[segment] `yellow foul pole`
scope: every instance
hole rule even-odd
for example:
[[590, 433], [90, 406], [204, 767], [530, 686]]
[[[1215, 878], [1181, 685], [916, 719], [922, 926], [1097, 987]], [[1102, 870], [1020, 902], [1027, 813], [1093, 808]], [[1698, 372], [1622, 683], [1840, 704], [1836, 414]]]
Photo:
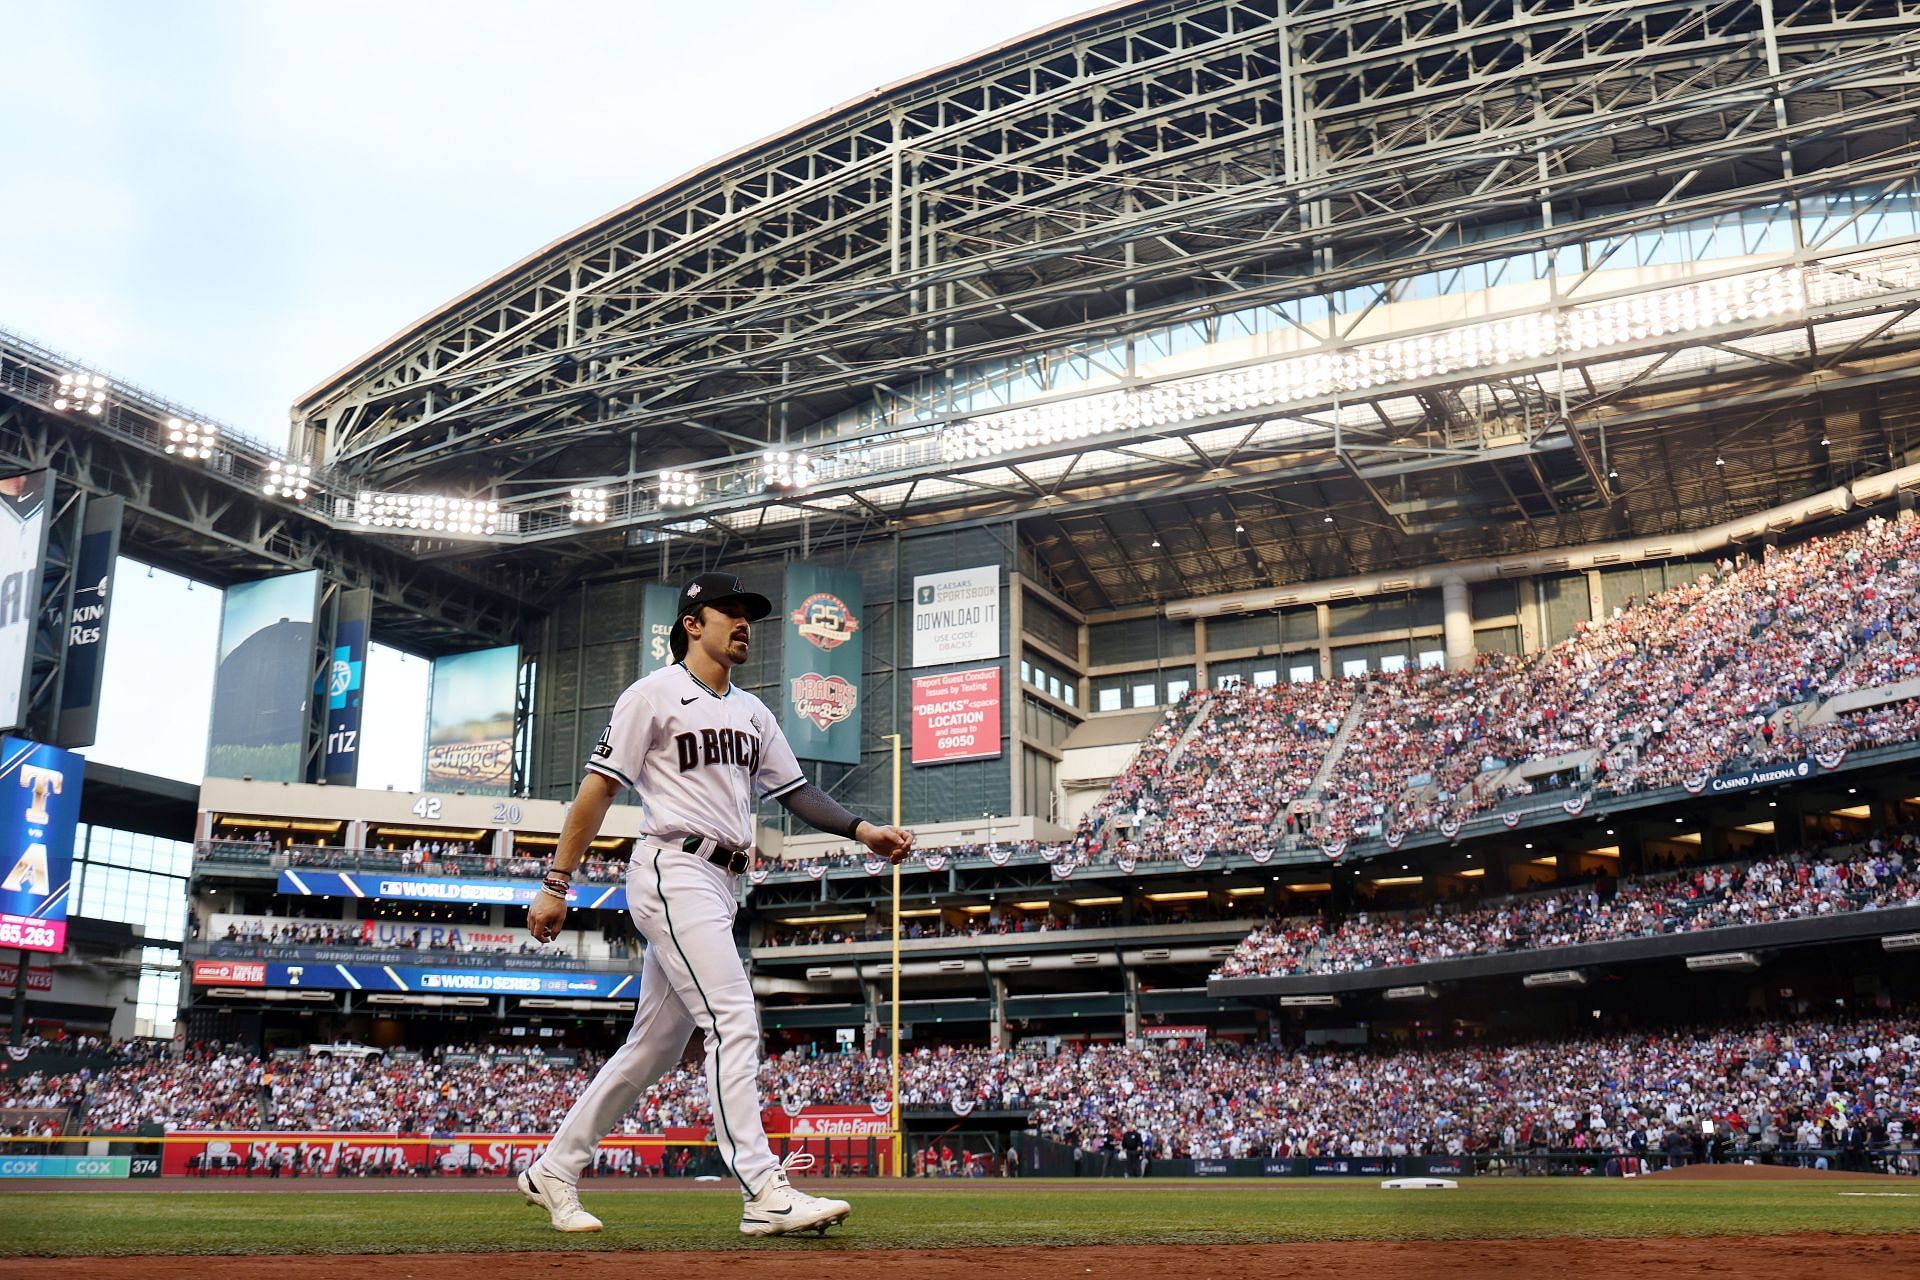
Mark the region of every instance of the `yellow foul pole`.
[[[890, 993], [891, 1123], [894, 1150], [893, 1171], [895, 1177], [904, 1176], [904, 1149], [899, 1092], [900, 1034], [900, 956], [901, 914], [900, 873], [897, 861], [892, 867], [891, 881], [892, 899]], [[892, 744], [892, 804], [891, 823], [897, 827], [901, 822], [901, 760], [902, 738], [898, 733], [885, 736]]]

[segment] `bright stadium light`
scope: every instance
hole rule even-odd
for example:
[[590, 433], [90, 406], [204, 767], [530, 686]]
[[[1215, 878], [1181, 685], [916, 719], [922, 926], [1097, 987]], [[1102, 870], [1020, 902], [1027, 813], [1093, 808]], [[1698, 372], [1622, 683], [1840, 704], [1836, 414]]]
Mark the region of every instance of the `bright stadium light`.
[[569, 519], [576, 523], [603, 523], [609, 518], [610, 498], [606, 490], [594, 488], [574, 488], [569, 491]]
[[360, 491], [353, 505], [352, 517], [362, 526], [396, 531], [467, 536], [491, 536], [513, 522], [511, 517], [502, 517], [497, 501], [451, 498], [441, 496]]
[[213, 424], [193, 422], [174, 417], [167, 419], [164, 452], [188, 459], [211, 460], [219, 432]]
[[1354, 393], [1550, 357], [1581, 354], [1738, 323], [1753, 323], [1805, 310], [1805, 279], [1799, 267], [1748, 273], [1530, 315], [1470, 324], [1438, 333], [1360, 344], [1337, 353], [1306, 353], [1255, 366], [1174, 381], [1093, 393], [1066, 401], [1009, 409], [947, 424], [939, 435], [944, 461], [963, 463], [1121, 430], [1156, 429], [1187, 421]]
[[106, 379], [99, 375], [64, 373], [58, 379], [58, 389], [53, 403], [55, 410], [84, 412], [92, 416], [102, 415], [106, 396]]
[[763, 455], [761, 470], [762, 483], [766, 488], [794, 492], [805, 491], [815, 480], [815, 466], [805, 451], [767, 450]]
[[700, 481], [695, 473], [679, 471], [664, 471], [659, 474], [658, 487], [658, 503], [661, 508], [682, 508], [696, 506], [700, 500]]
[[274, 460], [269, 463], [262, 489], [266, 496], [285, 498], [295, 502], [304, 502], [308, 499], [311, 482], [311, 465]]

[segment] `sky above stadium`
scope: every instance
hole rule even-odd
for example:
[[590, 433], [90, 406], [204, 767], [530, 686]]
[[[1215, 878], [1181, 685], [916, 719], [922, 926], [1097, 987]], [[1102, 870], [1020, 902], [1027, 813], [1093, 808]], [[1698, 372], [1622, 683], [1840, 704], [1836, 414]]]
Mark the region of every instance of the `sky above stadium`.
[[14, 163], [0, 167], [0, 239], [10, 250], [0, 293], [0, 325], [158, 392], [271, 444], [284, 445], [288, 407], [299, 394], [443, 303], [550, 241], [715, 158], [874, 89], [1097, 6], [1085, 0], [998, 0], [903, 5], [899, 0], [728, 0], [717, 5], [645, 0], [270, 3], [220, 0], [144, 4], [123, 0], [0, 1], [10, 58], [0, 84], [0, 118], [24, 123]]
[[[9, 58], [0, 83], [0, 118], [18, 123], [15, 162], [0, 167], [0, 240], [9, 250], [0, 281], [0, 325], [274, 445], [285, 446], [288, 406], [306, 389], [448, 300], [556, 238], [711, 160], [860, 95], [1098, 6], [1087, 0], [976, 0], [906, 5], [896, 0], [739, 0], [701, 5], [655, 0], [405, 0], [258, 1], [0, 0]], [[221, 593], [123, 560], [109, 639], [101, 738], [92, 758], [197, 782], [204, 757]], [[376, 646], [367, 671], [364, 786], [417, 787], [426, 708], [426, 663]], [[164, 715], [151, 706], [155, 670], [170, 672]]]

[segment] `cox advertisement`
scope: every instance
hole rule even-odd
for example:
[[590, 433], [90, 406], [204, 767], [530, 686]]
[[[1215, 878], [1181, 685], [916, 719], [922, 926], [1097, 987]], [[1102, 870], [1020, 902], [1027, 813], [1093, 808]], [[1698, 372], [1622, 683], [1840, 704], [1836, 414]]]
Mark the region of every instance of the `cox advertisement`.
[[[463, 880], [422, 876], [384, 875], [380, 873], [282, 869], [278, 878], [278, 893], [288, 895], [412, 901], [433, 903], [525, 906], [531, 903], [541, 886], [527, 881], [485, 880]], [[569, 888], [568, 906], [625, 911], [627, 903], [623, 884], [585, 884]]]
[[8, 737], [0, 738], [0, 866], [6, 869], [0, 884], [0, 946], [28, 951], [57, 952], [64, 950], [71, 883], [72, 853], [83, 779], [83, 757], [50, 746]]
[[193, 963], [192, 984], [204, 986], [233, 986], [269, 988], [494, 995], [553, 996], [598, 999], [634, 998], [638, 989], [639, 975], [631, 973], [542, 972], [502, 970], [452, 970], [373, 964], [221, 960], [197, 960]]
[[507, 646], [440, 658], [433, 663], [426, 762], [423, 791], [507, 796], [511, 789], [520, 661], [518, 646]]
[[1001, 719], [1001, 669], [997, 667], [917, 677], [912, 680], [912, 763], [917, 765], [996, 757], [1002, 752]]

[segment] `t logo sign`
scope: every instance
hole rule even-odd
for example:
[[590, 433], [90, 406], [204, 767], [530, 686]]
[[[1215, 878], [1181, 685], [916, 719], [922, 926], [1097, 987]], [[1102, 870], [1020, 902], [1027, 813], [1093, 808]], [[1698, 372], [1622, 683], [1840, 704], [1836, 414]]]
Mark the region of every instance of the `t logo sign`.
[[51, 820], [45, 805], [49, 794], [60, 794], [63, 789], [64, 776], [60, 771], [40, 766], [27, 764], [20, 767], [19, 774], [20, 785], [31, 790], [32, 800], [25, 813], [26, 821], [33, 824], [46, 824]]

